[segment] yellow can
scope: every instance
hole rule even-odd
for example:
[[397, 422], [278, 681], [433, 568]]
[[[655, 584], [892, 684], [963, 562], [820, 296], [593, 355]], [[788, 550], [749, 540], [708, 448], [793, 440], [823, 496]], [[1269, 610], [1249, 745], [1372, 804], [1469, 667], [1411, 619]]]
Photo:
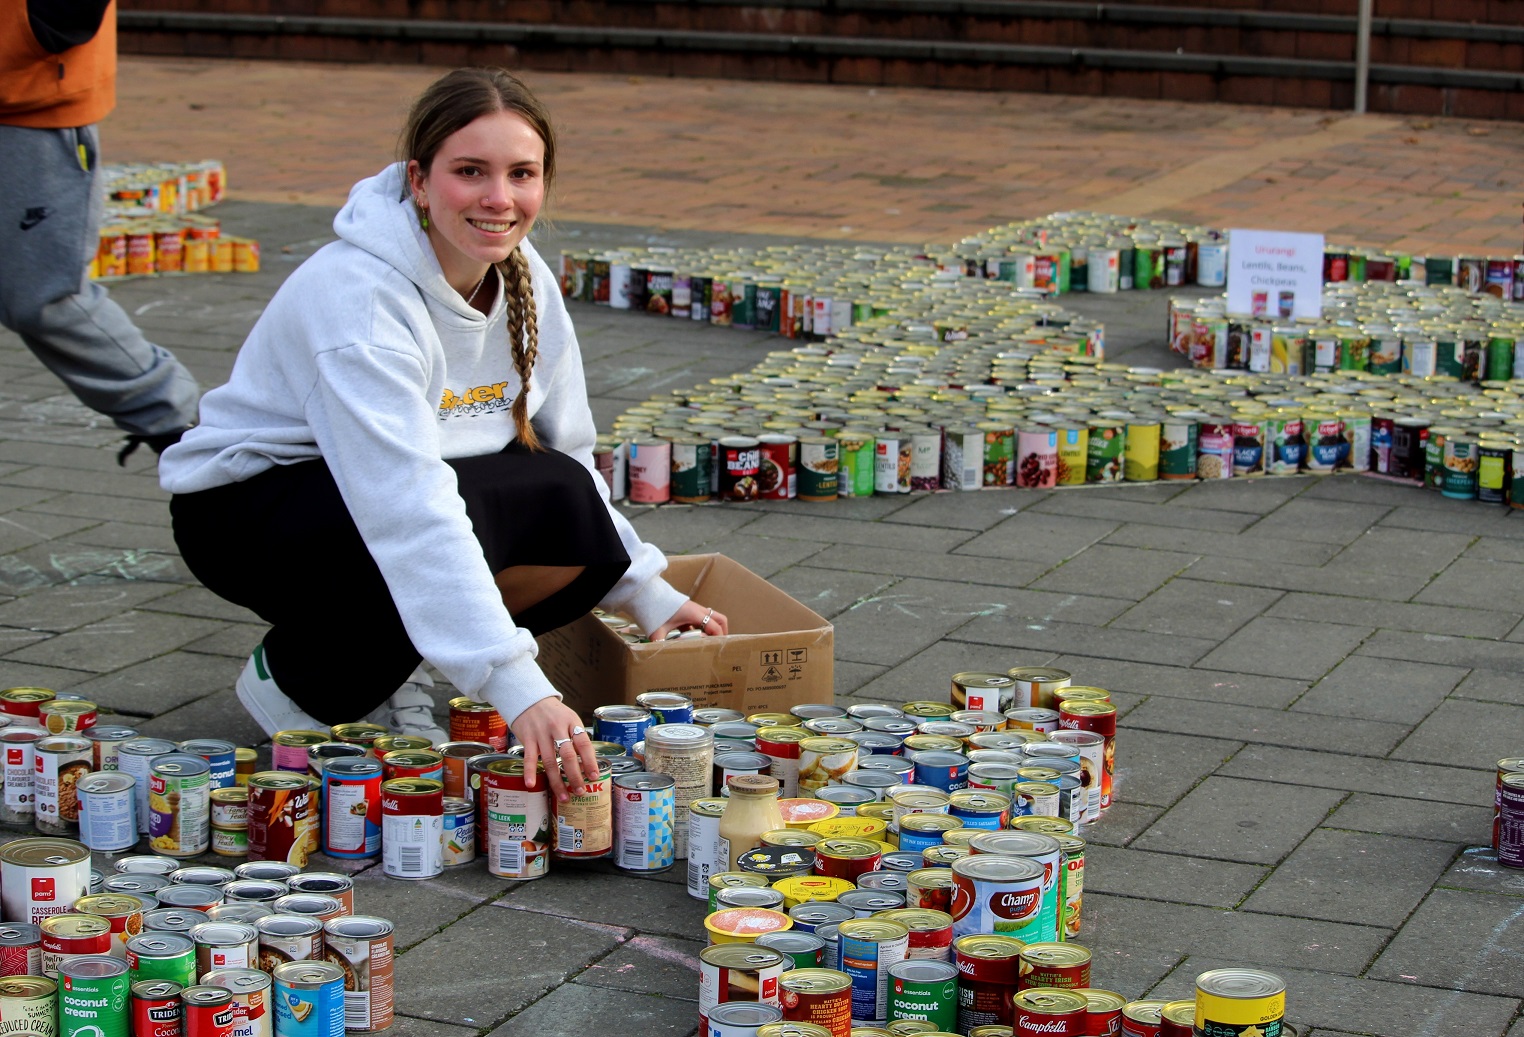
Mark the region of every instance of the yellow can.
[[1077, 422], [1054, 425], [1057, 432], [1058, 465], [1056, 485], [1083, 485], [1085, 481], [1089, 432], [1088, 426]]
[[1128, 423], [1124, 448], [1124, 481], [1131, 482], [1157, 481], [1158, 475], [1162, 424], [1157, 421], [1145, 419]]
[[764, 908], [748, 907], [721, 910], [707, 916], [704, 921], [711, 945], [738, 943], [752, 943], [760, 936], [789, 929], [794, 923], [785, 913]]
[[234, 272], [249, 273], [260, 272], [260, 246], [257, 240], [241, 238], [233, 238], [233, 268]]
[[849, 817], [839, 817], [810, 825], [809, 832], [818, 834], [823, 838], [851, 838], [881, 840], [887, 828], [887, 821], [861, 815]]
[[1285, 1011], [1285, 983], [1281, 978], [1269, 972], [1245, 968], [1223, 968], [1205, 972], [1197, 977], [1194, 1023], [1198, 1033], [1239, 1034], [1254, 1028], [1256, 1033], [1272, 1032], [1271, 1023], [1278, 1030]]
[[231, 237], [220, 237], [211, 243], [211, 271], [217, 273], [231, 273], [234, 268], [234, 243]]
[[772, 884], [772, 888], [783, 894], [785, 910], [805, 902], [834, 902], [841, 894], [856, 888], [854, 883], [847, 879], [808, 875], [783, 878]]

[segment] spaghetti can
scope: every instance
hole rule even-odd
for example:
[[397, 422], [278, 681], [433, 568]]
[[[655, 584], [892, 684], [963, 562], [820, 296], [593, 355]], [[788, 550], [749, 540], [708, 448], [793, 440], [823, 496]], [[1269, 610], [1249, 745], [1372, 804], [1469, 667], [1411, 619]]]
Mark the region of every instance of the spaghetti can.
[[973, 934], [954, 939], [953, 961], [959, 975], [959, 1003], [956, 1029], [966, 1033], [978, 1026], [998, 1025], [1011, 1026], [1015, 1018], [1012, 997], [1016, 991], [1019, 974], [1019, 955], [1024, 945], [1021, 940], [999, 935]]
[[779, 1002], [787, 1021], [811, 1024], [822, 1027], [834, 1037], [849, 1037], [852, 1027], [852, 978], [844, 972], [823, 968], [801, 968], [785, 972], [779, 980]]
[[111, 853], [130, 849], [137, 843], [139, 836], [136, 814], [135, 780], [131, 775], [116, 771], [88, 773], [76, 786], [79, 803], [81, 841], [92, 850]]
[[674, 817], [675, 807], [675, 780], [671, 776], [641, 772], [620, 775], [613, 778], [613, 811], [615, 864], [623, 870], [650, 873], [666, 871], [675, 863]]
[[98, 715], [98, 704], [78, 699], [61, 699], [55, 698], [38, 704], [38, 721], [51, 734], [81, 734], [95, 725]]
[[278, 770], [254, 773], [247, 784], [246, 818], [248, 858], [252, 862], [274, 861], [304, 867], [308, 858], [308, 829], [316, 823], [315, 799], [307, 776]]
[[380, 792], [382, 869], [386, 876], [402, 879], [425, 879], [443, 872], [443, 785], [441, 781], [419, 777], [401, 777], [381, 782]]
[[874, 1024], [888, 1020], [890, 984], [889, 967], [905, 959], [908, 952], [909, 930], [903, 925], [871, 918], [849, 920], [839, 924], [838, 930], [840, 967], [852, 980], [852, 1017], [855, 1023]]
[[445, 796], [443, 802], [442, 860], [445, 867], [451, 867], [471, 862], [476, 859], [476, 811], [474, 805], [466, 798]]
[[599, 758], [599, 774], [595, 779], [584, 782], [584, 793], [568, 793], [566, 800], [555, 802], [555, 837], [551, 855], [560, 859], [596, 859], [610, 856], [613, 852], [614, 836], [612, 781], [612, 766], [607, 758]]
[[60, 964], [76, 957], [110, 955], [113, 943], [110, 920], [96, 915], [70, 912], [45, 918], [40, 925], [41, 974], [53, 978], [58, 978]]
[[91, 770], [93, 759], [92, 746], [88, 739], [75, 735], [50, 735], [33, 742], [34, 761], [35, 825], [38, 831], [58, 835], [68, 835], [77, 831], [79, 824], [78, 784]]
[[149, 980], [163, 980], [185, 985], [194, 984], [199, 976], [196, 963], [196, 947], [194, 941], [182, 933], [147, 931], [130, 938], [125, 946], [125, 957], [129, 970], [129, 978], [134, 982]]
[[203, 976], [214, 969], [233, 968], [252, 968], [258, 964], [259, 934], [254, 926], [246, 923], [209, 921], [192, 927], [187, 935], [195, 943], [197, 976]]
[[151, 763], [149, 780], [150, 846], [156, 853], [179, 858], [197, 856], [208, 849], [210, 840], [209, 807], [210, 766], [204, 758], [188, 754], [170, 753], [154, 758]]
[[59, 969], [58, 987], [59, 1037], [127, 1037], [129, 1016], [129, 984], [127, 963], [121, 959], [102, 955], [77, 957], [63, 962]]
[[322, 779], [322, 802], [320, 810], [322, 834], [321, 843], [323, 851], [331, 856], [342, 858], [368, 858], [381, 854], [381, 820], [380, 797], [382, 781], [382, 764], [368, 756], [332, 760], [325, 766]]
[[451, 742], [465, 742], [484, 743], [494, 752], [505, 752], [508, 744], [508, 730], [505, 720], [490, 704], [463, 697], [457, 697], [449, 701], [449, 733]]
[[211, 985], [190, 985], [181, 990], [182, 1028], [184, 1037], [233, 1037], [236, 1015], [233, 993], [225, 988]]
[[130, 1031], [134, 1037], [182, 1037], [182, 984], [167, 980], [149, 979], [130, 982]]
[[1013, 998], [1014, 1023], [1013, 1032], [1016, 1037], [1085, 1037], [1088, 1024], [1089, 1002], [1085, 996], [1070, 990], [1035, 988], [1019, 991]]
[[779, 980], [787, 967], [788, 959], [781, 952], [751, 943], [731, 943], [711, 946], [700, 952], [700, 968], [699, 1007], [700, 1032], [708, 1033], [709, 1015], [719, 1005], [734, 1002], [752, 1002], [779, 1007]]
[[230, 787], [236, 784], [236, 746], [231, 742], [221, 739], [206, 738], [189, 740], [179, 744], [179, 752], [201, 757], [209, 763], [210, 789]]
[[91, 871], [89, 850], [75, 841], [55, 838], [33, 837], [14, 840], [0, 847], [0, 906], [7, 921], [39, 924], [50, 916], [69, 913], [75, 901], [89, 893]]
[[324, 926], [325, 958], [344, 972], [344, 1008], [345, 1030], [355, 1032], [374, 1032], [390, 1026], [393, 1018], [393, 926], [390, 921], [377, 917], [357, 915], [328, 920]]
[[343, 1037], [346, 1022], [345, 973], [339, 966], [326, 961], [298, 961], [281, 964], [272, 971], [273, 998], [275, 1006], [274, 1027], [277, 1037]]
[[41, 975], [41, 929], [35, 923], [0, 923], [0, 977]]
[[486, 855], [488, 871], [500, 877], [524, 880], [543, 877], [548, 871], [553, 818], [547, 784], [541, 773], [534, 789], [527, 788], [524, 761], [520, 759], [493, 760], [470, 778], [477, 787], [477, 829], [479, 845]]
[[265, 972], [251, 968], [229, 968], [212, 970], [201, 978], [205, 985], [221, 987], [232, 993], [234, 1014], [233, 1037], [273, 1037], [273, 1014], [271, 1000], [271, 977]]
[[1284, 981], [1272, 973], [1246, 968], [1222, 968], [1202, 973], [1196, 979], [1194, 1032], [1202, 1037], [1238, 1037], [1244, 1033], [1262, 1034], [1266, 1037], [1280, 1037], [1282, 1032], [1286, 989]]
[[889, 1020], [922, 1020], [935, 1024], [938, 1031], [951, 1032], [956, 1025], [958, 1003], [957, 990], [958, 969], [948, 961], [908, 959], [888, 966], [890, 981], [888, 1015]]
[[34, 743], [47, 735], [43, 729], [31, 727], [10, 727], [0, 731], [0, 747], [4, 754], [4, 792], [0, 804], [0, 821], [11, 824], [31, 824], [35, 815], [35, 797], [34, 784], [35, 764]]
[[54, 980], [34, 975], [13, 975], [0, 979], [0, 1029], [15, 1037], [58, 1037], [58, 985]]
[[719, 835], [719, 823], [727, 800], [717, 797], [690, 800], [687, 809], [687, 888], [689, 896], [706, 901], [711, 897], [710, 879], [716, 875], [726, 872], [730, 858], [728, 842]]

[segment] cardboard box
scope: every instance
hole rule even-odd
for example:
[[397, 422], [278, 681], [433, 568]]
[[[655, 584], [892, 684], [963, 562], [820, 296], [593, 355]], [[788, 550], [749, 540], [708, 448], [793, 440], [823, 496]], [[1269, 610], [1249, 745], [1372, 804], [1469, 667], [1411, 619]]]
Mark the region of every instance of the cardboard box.
[[591, 614], [539, 638], [539, 664], [569, 705], [587, 720], [598, 705], [631, 703], [646, 690], [685, 693], [699, 707], [719, 706], [744, 712], [782, 711], [801, 703], [832, 703], [834, 630], [829, 622], [735, 561], [718, 554], [671, 556], [665, 578], [678, 590], [725, 614], [731, 627], [729, 635], [630, 645]]

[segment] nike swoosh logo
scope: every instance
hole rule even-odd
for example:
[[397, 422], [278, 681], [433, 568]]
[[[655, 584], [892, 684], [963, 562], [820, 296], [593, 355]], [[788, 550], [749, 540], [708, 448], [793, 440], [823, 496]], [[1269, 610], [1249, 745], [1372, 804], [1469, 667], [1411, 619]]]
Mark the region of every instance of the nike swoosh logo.
[[26, 231], [31, 229], [42, 222], [49, 214], [49, 210], [45, 208], [34, 208], [27, 210], [19, 225], [20, 231]]

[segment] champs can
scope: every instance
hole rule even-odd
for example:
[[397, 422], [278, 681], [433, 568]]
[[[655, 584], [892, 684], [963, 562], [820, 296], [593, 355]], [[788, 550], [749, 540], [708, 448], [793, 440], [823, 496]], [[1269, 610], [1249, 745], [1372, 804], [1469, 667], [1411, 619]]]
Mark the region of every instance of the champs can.
[[852, 980], [852, 1016], [854, 1023], [872, 1025], [888, 1019], [890, 982], [889, 967], [906, 959], [910, 935], [906, 927], [897, 923], [868, 918], [841, 922], [838, 928], [840, 969]]
[[208, 849], [210, 841], [209, 806], [210, 767], [206, 760], [198, 756], [180, 753], [171, 753], [156, 757], [151, 761], [149, 780], [150, 846], [156, 853], [179, 858], [198, 856]]
[[58, 835], [68, 835], [77, 831], [79, 823], [78, 783], [90, 772], [93, 765], [93, 748], [88, 739], [75, 735], [51, 735], [33, 742], [34, 762], [35, 826], [41, 832]]
[[178, 933], [147, 931], [132, 937], [126, 942], [125, 955], [129, 970], [129, 978], [134, 982], [146, 980], [167, 980], [183, 985], [193, 985], [199, 976], [196, 959], [196, 944], [188, 936]]
[[382, 764], [367, 756], [332, 760], [325, 766], [322, 779], [322, 803], [320, 809], [323, 851], [333, 857], [358, 859], [378, 856], [381, 852], [381, 806]]
[[[41, 975], [41, 931], [38, 925], [30, 923], [0, 923], [0, 977]], [[0, 1010], [1, 1018], [4, 1010]]]
[[956, 1029], [966, 1033], [979, 1026], [999, 1025], [1010, 1026], [1015, 1022], [1011, 995], [1016, 991], [1019, 974], [1019, 955], [1024, 945], [1020, 940], [998, 935], [972, 934], [954, 939], [953, 960], [959, 976], [958, 1013]]
[[130, 982], [130, 1030], [134, 1037], [182, 1037], [182, 984], [167, 980], [149, 979]]
[[1036, 988], [1019, 991], [1012, 999], [1014, 1015], [1013, 1034], [1017, 1037], [1085, 1037], [1088, 1025], [1089, 1001], [1084, 995], [1070, 990]]
[[670, 869], [675, 862], [674, 816], [675, 808], [675, 780], [671, 776], [640, 772], [620, 775], [613, 778], [613, 814], [615, 863], [621, 869], [634, 872], [657, 873]]
[[890, 979], [888, 1020], [921, 1020], [933, 1023], [941, 1032], [951, 1032], [956, 1025], [958, 1004], [957, 985], [958, 969], [949, 962], [945, 961], [911, 959], [892, 964], [888, 970]]
[[820, 968], [801, 968], [785, 972], [779, 980], [779, 1002], [788, 1021], [821, 1026], [834, 1037], [848, 1037], [852, 1027], [851, 976], [837, 970]]
[[699, 1010], [700, 1032], [707, 1033], [709, 1012], [719, 1005], [737, 1001], [779, 1006], [779, 980], [788, 964], [788, 959], [780, 952], [750, 943], [733, 943], [710, 946], [700, 952]]
[[449, 701], [449, 733], [451, 742], [476, 742], [488, 744], [493, 752], [505, 752], [508, 744], [508, 731], [506, 723], [500, 714], [490, 704], [463, 697], [458, 697]]
[[76, 841], [54, 838], [34, 837], [14, 840], [0, 847], [0, 905], [6, 920], [36, 924], [51, 916], [69, 913], [76, 900], [88, 894], [91, 876], [90, 851]]
[[75, 785], [80, 811], [80, 840], [92, 850], [111, 853], [130, 849], [137, 843], [139, 836], [136, 814], [135, 779], [130, 775], [118, 771], [89, 773]]
[[226, 968], [209, 971], [202, 979], [204, 985], [220, 987], [232, 993], [234, 1014], [233, 1037], [273, 1037], [273, 1006], [271, 1002], [271, 976], [256, 968]]
[[35, 763], [34, 743], [47, 735], [41, 728], [25, 727], [11, 727], [0, 731], [0, 749], [4, 755], [4, 789], [0, 804], [0, 821], [11, 824], [32, 824], [35, 814], [35, 798], [34, 785]]
[[1203, 1037], [1234, 1037], [1246, 1033], [1262, 1034], [1266, 1037], [1281, 1037], [1285, 1007], [1285, 982], [1272, 973], [1246, 968], [1223, 968], [1201, 973], [1196, 980], [1196, 990], [1194, 1031]]
[[1044, 925], [1044, 866], [1032, 859], [976, 854], [953, 862], [951, 869], [954, 877], [951, 908], [955, 926], [955, 937], [983, 933], [1013, 936], [1021, 940], [1054, 938], [1052, 927]]
[[339, 966], [344, 972], [344, 1004], [345, 1028], [351, 1031], [372, 1032], [384, 1029], [391, 1025], [393, 1016], [393, 924], [386, 919], [357, 915], [327, 920], [324, 926], [325, 955], [328, 961]]
[[528, 879], [543, 877], [548, 871], [553, 818], [547, 782], [541, 773], [534, 789], [526, 787], [524, 762], [520, 759], [493, 760], [471, 778], [477, 786], [477, 835], [479, 848], [486, 855], [488, 871], [503, 878]]
[[247, 844], [249, 860], [253, 862], [268, 861], [284, 862], [299, 867], [306, 865], [308, 857], [308, 830], [317, 823], [316, 800], [306, 776], [281, 770], [273, 770], [252, 774], [247, 785]]
[[343, 1037], [345, 1030], [345, 974], [343, 969], [329, 962], [297, 961], [278, 965], [272, 972], [273, 999], [275, 1004], [274, 1026], [277, 1037]]
[[59, 1037], [127, 1037], [129, 1017], [129, 984], [127, 963], [123, 959], [107, 956], [87, 956], [69, 959], [60, 966], [58, 983]]
[[435, 876], [443, 872], [443, 785], [441, 781], [417, 777], [405, 777], [382, 781], [380, 789], [382, 868], [386, 876], [402, 879], [423, 879]]

